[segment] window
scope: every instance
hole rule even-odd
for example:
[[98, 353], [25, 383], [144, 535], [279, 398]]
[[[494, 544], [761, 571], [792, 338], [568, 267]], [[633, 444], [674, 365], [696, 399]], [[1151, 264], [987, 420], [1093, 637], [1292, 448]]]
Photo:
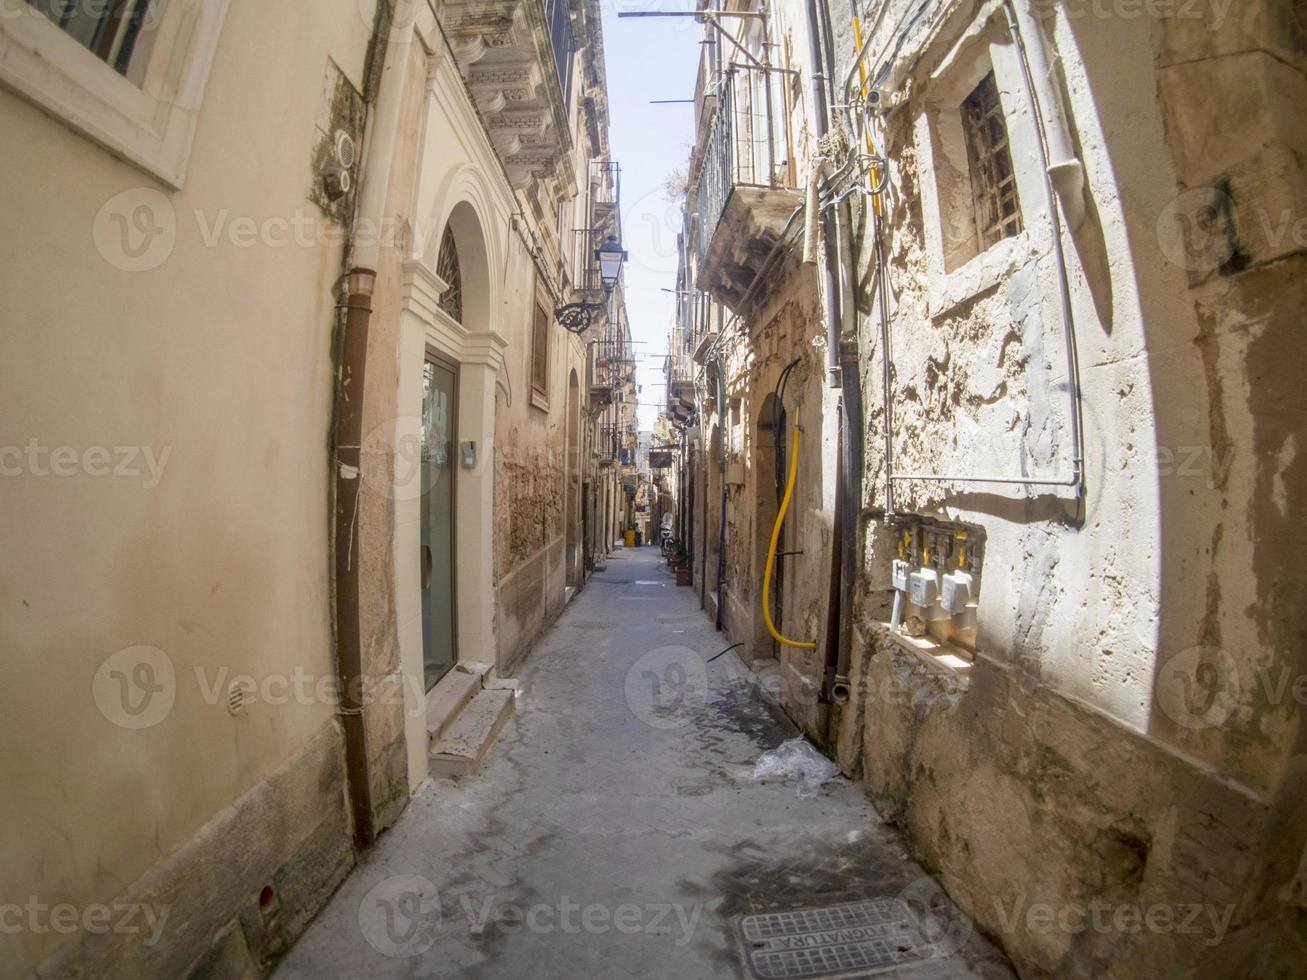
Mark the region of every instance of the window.
[[174, 189], [182, 188], [189, 161], [195, 128], [229, 0], [0, 0], [0, 84], [37, 106], [43, 112]]
[[128, 76], [138, 47], [143, 47], [144, 35], [151, 34], [157, 25], [160, 3], [155, 0], [27, 0], [30, 4], [120, 74]]
[[1022, 221], [1005, 120], [993, 71], [989, 71], [961, 106], [974, 211], [975, 228], [980, 252], [1003, 240], [1022, 231]]
[[461, 325], [463, 318], [462, 289], [461, 268], [455, 239], [451, 228], [447, 226], [444, 232], [437, 262], [437, 276], [448, 285], [439, 302], [440, 308]]
[[1002, 281], [1018, 257], [1029, 254], [1031, 244], [1022, 213], [1022, 201], [1042, 186], [1043, 176], [1032, 153], [1022, 153], [1019, 148], [1034, 146], [1038, 138], [1033, 115], [1025, 99], [1020, 62], [1011, 45], [1001, 17], [995, 18], [973, 39], [953, 49], [935, 69], [914, 123], [925, 247], [929, 277], [928, 306], [930, 316], [939, 316]]
[[565, 106], [570, 101], [572, 66], [575, 48], [568, 0], [548, 0], [546, 7], [546, 16], [554, 57], [556, 71], [563, 94]]
[[548, 395], [548, 358], [549, 354], [548, 343], [549, 310], [544, 304], [537, 302], [534, 311], [531, 351], [531, 385], [535, 403], [540, 407], [546, 407], [543, 401]]

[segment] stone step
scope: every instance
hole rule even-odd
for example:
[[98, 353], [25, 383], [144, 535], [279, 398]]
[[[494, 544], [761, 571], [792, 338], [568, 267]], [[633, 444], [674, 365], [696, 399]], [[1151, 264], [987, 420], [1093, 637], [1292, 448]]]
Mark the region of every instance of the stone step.
[[434, 777], [461, 777], [473, 775], [480, 769], [503, 726], [513, 714], [516, 691], [510, 689], [482, 689], [471, 699], [435, 746], [430, 758], [429, 772]]
[[481, 675], [455, 669], [446, 674], [437, 685], [427, 709], [427, 728], [429, 735], [429, 744], [436, 744], [457, 718], [464, 708], [482, 688], [483, 684]]

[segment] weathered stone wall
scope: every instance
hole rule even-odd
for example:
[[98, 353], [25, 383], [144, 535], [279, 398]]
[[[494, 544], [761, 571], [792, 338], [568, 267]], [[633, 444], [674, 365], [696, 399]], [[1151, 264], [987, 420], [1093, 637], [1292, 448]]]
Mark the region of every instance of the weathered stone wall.
[[[741, 656], [749, 663], [774, 660], [780, 664], [788, 693], [786, 708], [809, 733], [820, 737], [823, 721], [816, 695], [821, 679], [829, 590], [834, 471], [834, 430], [825, 380], [826, 343], [813, 267], [793, 259], [777, 272], [768, 294], [748, 318], [741, 318], [720, 346], [725, 367], [727, 407], [713, 406], [707, 429], [718, 426], [727, 449], [726, 478], [728, 494], [724, 579], [725, 607], [724, 623], [731, 640], [742, 642]], [[776, 511], [772, 432], [758, 427], [786, 367], [796, 361], [781, 398], [787, 416], [783, 452], [787, 473], [795, 425], [802, 427], [795, 489], [777, 551], [801, 552], [776, 559], [784, 565], [780, 632], [790, 639], [817, 643], [817, 650], [806, 651], [782, 645], [772, 640], [762, 619], [762, 578]], [[701, 506], [712, 509], [715, 523], [721, 498], [710, 494]]]
[[511, 673], [544, 627], [549, 624], [562, 608], [566, 579], [565, 517], [566, 497], [566, 379], [575, 362], [574, 344], [558, 330], [552, 354], [551, 389], [547, 412], [532, 406], [508, 406], [501, 402], [498, 408], [494, 470], [496, 586], [497, 590], [495, 662], [502, 673]]
[[[1032, 976], [1287, 975], [1303, 951], [1302, 708], [1292, 685], [1304, 676], [1304, 597], [1285, 522], [1302, 522], [1301, 393], [1286, 364], [1303, 362], [1304, 243], [1291, 239], [1303, 208], [1304, 26], [1287, 3], [1255, 3], [1225, 17], [1216, 8], [1133, 17], [1057, 5], [1044, 25], [1060, 56], [1056, 77], [1086, 176], [1085, 223], [1064, 239], [1082, 387], [1087, 495], [1078, 502], [1066, 487], [916, 482], [895, 484], [894, 510], [982, 525], [986, 540], [975, 663], [966, 676], [940, 671], [884, 632], [893, 542], [886, 520], [882, 348], [872, 288], [858, 290], [867, 426], [866, 529], [851, 705], [840, 718], [839, 755], [885, 811], [906, 826], [926, 863], [947, 876], [950, 890]], [[905, 2], [885, 12], [872, 51], [897, 51], [890, 68], [875, 137], [891, 171], [887, 219], [895, 471], [1056, 478], [1070, 473], [1067, 373], [1053, 242], [1030, 106], [998, 6], [956, 3], [913, 21]], [[928, 137], [932, 112], [956, 111], [950, 73], [983, 55], [992, 57], [1012, 143], [1025, 230], [957, 269], [939, 269], [931, 250], [950, 247], [942, 197], [951, 175]], [[1101, 928], [1078, 915], [1096, 902], [1125, 914]], [[845, 68], [854, 44], [842, 26], [836, 41]], [[870, 240], [863, 238], [858, 281], [866, 283]], [[887, 32], [906, 22], [904, 44]]]

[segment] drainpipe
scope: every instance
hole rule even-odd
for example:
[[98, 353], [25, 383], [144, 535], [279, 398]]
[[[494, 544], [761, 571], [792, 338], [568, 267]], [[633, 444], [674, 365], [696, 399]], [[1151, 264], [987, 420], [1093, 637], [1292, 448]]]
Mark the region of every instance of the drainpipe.
[[[839, 385], [838, 348], [840, 333], [839, 298], [834, 251], [837, 240], [830, 217], [823, 211], [821, 219], [826, 246], [825, 260], [822, 264], [825, 315], [827, 330], [827, 355], [828, 383], [832, 388]], [[818, 143], [828, 133], [828, 110], [818, 7], [819, 0], [806, 0], [809, 59], [811, 67], [810, 93], [813, 110], [813, 127]]]
[[1071, 232], [1078, 230], [1085, 217], [1084, 186], [1084, 170], [1081, 161], [1077, 158], [1056, 80], [1050, 48], [1041, 24], [1027, 0], [1006, 3], [1009, 19], [1014, 15], [1017, 24], [1009, 29], [1022, 41], [1036, 100], [1035, 113], [1036, 122], [1043, 130], [1048, 155], [1046, 167]]
[[[356, 846], [366, 849], [376, 841], [376, 827], [368, 765], [368, 749], [363, 715], [364, 697], [363, 644], [360, 619], [361, 587], [358, 543], [365, 380], [373, 292], [380, 250], [376, 229], [380, 227], [399, 124], [403, 76], [401, 65], [408, 52], [405, 44], [387, 44], [390, 23], [411, 24], [413, 0], [400, 0], [390, 22], [379, 9], [369, 62], [384, 61], [367, 129], [365, 157], [352, 239], [346, 257], [345, 322], [333, 409], [334, 565], [336, 662], [340, 687], [340, 715], [345, 738], [347, 786]], [[360, 238], [360, 229], [372, 230]]]
[[841, 579], [839, 641], [834, 676], [829, 678], [827, 689], [832, 703], [845, 704], [849, 699], [848, 671], [851, 656], [855, 585], [859, 558], [858, 538], [864, 457], [864, 429], [858, 346], [856, 341], [842, 341], [839, 348], [843, 400], [843, 433], [839, 489], [843, 506], [839, 524]]
[[[863, 426], [857, 344], [841, 342], [844, 331], [835, 261], [843, 245], [841, 216], [822, 213], [822, 225], [827, 247], [823, 272], [827, 331], [829, 384], [841, 388], [842, 429], [831, 572], [832, 591], [827, 624], [839, 624], [834, 638], [828, 633], [823, 674], [822, 699], [828, 703], [846, 703], [849, 691], [847, 674], [850, 650], [854, 582], [857, 570], [857, 532], [860, 509]], [[828, 132], [828, 113], [823, 68], [827, 60], [823, 48], [818, 0], [807, 0], [809, 55], [812, 66], [811, 92], [814, 109], [814, 130], [819, 141]]]
[[348, 790], [356, 845], [363, 849], [374, 843], [376, 833], [368, 770], [368, 756], [363, 715], [363, 677], [357, 537], [361, 484], [361, 442], [363, 430], [363, 388], [375, 271], [355, 267], [347, 276], [346, 322], [335, 402], [335, 463], [334, 568], [337, 667], [341, 692], [339, 712], [344, 730]]

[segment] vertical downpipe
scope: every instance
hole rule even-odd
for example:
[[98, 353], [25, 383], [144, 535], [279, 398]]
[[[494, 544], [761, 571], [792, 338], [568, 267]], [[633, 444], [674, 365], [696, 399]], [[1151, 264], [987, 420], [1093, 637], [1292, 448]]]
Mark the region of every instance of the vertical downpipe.
[[[359, 515], [361, 484], [361, 446], [364, 422], [364, 388], [373, 293], [381, 245], [374, 234], [362, 241], [352, 238], [344, 259], [346, 316], [333, 409], [333, 569], [336, 658], [341, 703], [338, 710], [344, 732], [348, 795], [356, 847], [368, 848], [376, 841], [376, 829], [364, 718], [364, 673], [360, 610]], [[407, 42], [399, 43], [395, 25], [412, 25], [416, 0], [379, 3], [365, 73], [371, 98], [365, 141], [365, 151], [353, 232], [381, 226], [399, 126], [403, 79], [402, 65], [408, 53]]]
[[363, 673], [360, 617], [358, 519], [362, 479], [361, 464], [364, 383], [375, 272], [356, 268], [347, 277], [346, 319], [335, 408], [335, 452], [334, 565], [337, 663], [340, 685], [340, 714], [345, 736], [347, 779], [356, 846], [370, 848], [376, 836], [363, 711]]

